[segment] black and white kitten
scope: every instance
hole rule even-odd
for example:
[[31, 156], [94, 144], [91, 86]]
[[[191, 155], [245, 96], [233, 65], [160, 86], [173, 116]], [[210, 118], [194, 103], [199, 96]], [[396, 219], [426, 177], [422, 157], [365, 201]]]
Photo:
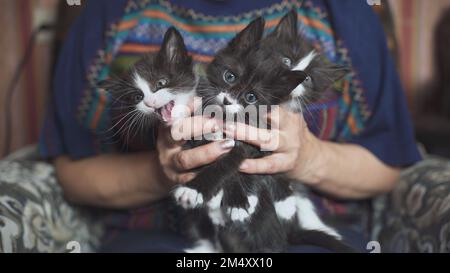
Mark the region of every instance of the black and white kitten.
[[160, 123], [170, 126], [176, 120], [186, 116], [185, 107], [194, 96], [197, 83], [197, 79], [193, 71], [192, 60], [187, 51], [182, 36], [173, 26], [166, 31], [160, 50], [155, 53], [147, 53], [139, 60], [123, 75], [105, 80], [99, 83], [99, 87], [104, 89], [112, 95], [112, 119], [115, 131], [123, 133], [129, 138], [129, 131], [136, 135], [148, 137], [148, 133], [155, 129]]
[[306, 80], [292, 91], [291, 96], [291, 100], [285, 104], [290, 110], [299, 112], [305, 109], [306, 105], [315, 102], [322, 97], [327, 90], [331, 88], [333, 84], [344, 77], [349, 71], [346, 67], [335, 64], [330, 61], [310, 44], [298, 31], [298, 15], [294, 9], [280, 20], [274, 31], [267, 35], [264, 41], [263, 46], [272, 51], [279, 61], [294, 71], [304, 71], [307, 75]]
[[[298, 86], [292, 91], [290, 100], [282, 105], [293, 111], [296, 112], [304, 112], [308, 104], [315, 102], [324, 96], [325, 92], [329, 90], [334, 84], [345, 76], [350, 71], [347, 67], [335, 64], [328, 60], [324, 55], [319, 52], [303, 37], [298, 33], [298, 16], [294, 9], [281, 19], [275, 30], [268, 35], [261, 44], [261, 47], [270, 52], [275, 56], [276, 60], [284, 65], [293, 71], [304, 71], [307, 75], [305, 81]], [[296, 181], [289, 186], [294, 189], [295, 195], [289, 195], [282, 201], [278, 201], [279, 206], [287, 208], [292, 207], [288, 204], [294, 202], [297, 204], [297, 217], [302, 228], [309, 230], [320, 230], [340, 240], [341, 236], [331, 228], [325, 225], [316, 214], [312, 203], [308, 198], [308, 189]], [[307, 240], [316, 244], [319, 241], [326, 242], [324, 246], [340, 251], [345, 251], [347, 247], [339, 242], [325, 238], [320, 234], [316, 233]], [[353, 250], [347, 249], [348, 252]]]
[[[197, 215], [196, 222], [192, 223], [196, 239], [200, 241], [196, 247], [187, 252], [212, 252], [216, 251], [235, 252], [284, 252], [290, 243], [295, 244], [309, 243], [322, 245], [338, 251], [351, 251], [348, 247], [340, 242], [340, 235], [322, 222], [315, 212], [312, 204], [307, 197], [293, 191], [290, 185], [293, 181], [282, 175], [252, 175], [240, 173], [238, 168], [244, 159], [261, 157], [268, 154], [253, 146], [236, 140], [234, 148], [215, 162], [201, 169], [194, 180], [173, 190], [176, 202], [186, 209], [192, 209]], [[244, 117], [245, 122], [249, 122], [244, 111], [249, 106], [257, 107], [279, 105], [290, 101], [290, 93], [306, 79], [307, 75], [301, 71], [293, 71], [280, 61], [270, 48], [262, 45], [261, 41], [264, 29], [264, 19], [258, 18], [251, 23], [230, 42], [227, 47], [220, 51], [207, 69], [207, 87], [201, 86], [196, 93], [208, 103], [204, 106], [216, 104], [228, 114]]]
[[[261, 47], [265, 50], [272, 53], [277, 62], [281, 63], [293, 71], [304, 71], [307, 75], [306, 79], [291, 92], [289, 101], [282, 105], [295, 112], [304, 112], [308, 104], [313, 103], [317, 101], [324, 96], [326, 91], [330, 90], [335, 83], [343, 78], [350, 71], [347, 67], [333, 63], [311, 45], [298, 31], [298, 16], [295, 10], [292, 10], [281, 19], [274, 31], [268, 34], [261, 44]], [[294, 190], [295, 194], [289, 196], [283, 201], [279, 201], [276, 205], [287, 208], [292, 206], [286, 204], [294, 202], [294, 199], [297, 204], [297, 216], [301, 226], [305, 229], [312, 230], [320, 230], [341, 240], [341, 236], [335, 231], [323, 223], [314, 211], [313, 203], [307, 198], [308, 189], [298, 182], [295, 182], [290, 185]], [[330, 239], [326, 244], [331, 244], [335, 249], [346, 251], [337, 243]]]

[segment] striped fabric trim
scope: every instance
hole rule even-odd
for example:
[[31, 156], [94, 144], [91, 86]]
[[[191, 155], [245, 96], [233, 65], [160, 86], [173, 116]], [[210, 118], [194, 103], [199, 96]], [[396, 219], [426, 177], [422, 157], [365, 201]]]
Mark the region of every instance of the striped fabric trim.
[[[244, 28], [249, 21], [260, 15], [264, 16], [267, 20], [267, 25], [269, 30], [277, 24], [283, 15], [291, 9], [296, 8], [299, 14], [300, 30], [304, 36], [314, 44], [317, 48], [325, 53], [330, 60], [351, 67], [351, 61], [348, 55], [348, 51], [342, 41], [336, 38], [326, 18], [326, 14], [316, 7], [308, 0], [300, 7], [302, 1], [284, 1], [266, 8], [245, 13], [236, 16], [220, 17], [207, 16], [190, 10], [186, 10], [175, 6], [166, 1], [130, 0], [127, 5], [122, 20], [111, 26], [106, 35], [106, 44], [105, 49], [99, 51], [90, 68], [87, 77], [89, 86], [94, 86], [97, 81], [105, 78], [109, 75], [112, 63], [119, 58], [138, 56], [144, 53], [157, 51], [165, 30], [171, 25], [175, 25], [182, 33], [188, 49], [197, 63], [207, 63], [211, 61], [215, 52], [222, 48], [234, 34]], [[341, 95], [334, 98], [335, 102], [332, 107], [323, 108], [317, 107], [311, 107], [310, 111], [318, 114], [317, 125], [319, 129], [318, 135], [323, 139], [344, 141], [351, 136], [359, 133], [364, 128], [364, 124], [370, 115], [370, 111], [364, 96], [364, 91], [355, 71], [344, 80], [336, 88]], [[86, 88], [78, 109], [78, 119], [86, 127], [96, 132], [103, 132], [108, 125], [108, 112], [109, 97], [103, 90]], [[144, 36], [152, 26], [152, 37]], [[329, 99], [321, 102], [327, 104]]]

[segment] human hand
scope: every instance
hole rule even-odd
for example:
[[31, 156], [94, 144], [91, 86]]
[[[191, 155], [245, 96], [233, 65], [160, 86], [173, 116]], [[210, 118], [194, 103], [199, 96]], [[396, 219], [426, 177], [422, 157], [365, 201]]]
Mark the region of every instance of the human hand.
[[194, 178], [196, 174], [192, 170], [215, 161], [220, 156], [230, 151], [234, 146], [234, 140], [225, 140], [215, 141], [192, 149], [184, 150], [182, 146], [187, 140], [200, 136], [220, 131], [221, 126], [217, 120], [200, 116], [188, 117], [178, 121], [170, 128], [162, 126], [159, 129], [159, 133], [157, 141], [157, 149], [159, 156], [159, 161], [164, 173], [167, 177], [174, 185], [188, 182]]
[[271, 130], [253, 127], [242, 123], [236, 123], [231, 126], [226, 126], [224, 131], [229, 137], [246, 142], [272, 152], [272, 154], [262, 158], [256, 159], [247, 159], [242, 163], [240, 168], [241, 172], [252, 174], [263, 174], [286, 173], [291, 177], [297, 179], [307, 179], [316, 165], [320, 152], [320, 140], [315, 137], [309, 130], [303, 116], [297, 113], [290, 112], [280, 107], [278, 107], [266, 116], [271, 125]]

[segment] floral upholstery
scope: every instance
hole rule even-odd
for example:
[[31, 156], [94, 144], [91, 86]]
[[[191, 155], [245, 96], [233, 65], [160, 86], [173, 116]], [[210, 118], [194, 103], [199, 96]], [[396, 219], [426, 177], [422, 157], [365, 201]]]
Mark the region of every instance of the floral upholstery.
[[72, 206], [64, 200], [61, 188], [57, 185], [53, 165], [43, 162], [20, 160], [6, 160], [0, 162], [0, 252], [68, 252], [75, 249], [71, 240], [82, 246], [81, 252], [92, 252], [98, 244], [101, 233], [101, 226], [93, 222], [89, 215], [83, 212], [83, 209]]
[[379, 238], [383, 252], [443, 252], [447, 253], [450, 252], [450, 162], [438, 159], [427, 159], [404, 172], [397, 186], [391, 194], [387, 198], [382, 215], [382, 227]]
[[[68, 252], [68, 243], [74, 241], [79, 243], [82, 252], [93, 252], [98, 246], [102, 230], [100, 224], [93, 221], [92, 215], [86, 213], [82, 208], [73, 206], [64, 200], [61, 189], [56, 182], [53, 165], [41, 161], [19, 160], [0, 161], [0, 252]], [[377, 231], [374, 239], [379, 241], [383, 252], [450, 252], [450, 162], [436, 159], [428, 159], [404, 172], [398, 185], [391, 194], [377, 201], [374, 211], [378, 211], [375, 226]]]

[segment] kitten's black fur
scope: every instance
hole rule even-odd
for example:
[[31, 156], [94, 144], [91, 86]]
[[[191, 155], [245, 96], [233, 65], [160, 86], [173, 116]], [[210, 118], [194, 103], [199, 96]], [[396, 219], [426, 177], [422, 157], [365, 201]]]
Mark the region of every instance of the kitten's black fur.
[[[235, 147], [227, 154], [200, 170], [194, 180], [175, 189], [174, 195], [178, 203], [184, 207], [192, 209], [197, 217], [197, 223], [193, 223], [196, 239], [209, 239], [215, 248], [227, 252], [285, 252], [289, 244], [310, 243], [323, 246], [339, 252], [348, 252], [353, 250], [337, 239], [337, 235], [323, 230], [305, 230], [300, 225], [298, 204], [302, 202], [312, 209], [312, 204], [302, 192], [295, 195], [290, 185], [293, 181], [282, 175], [250, 175], [239, 172], [239, 167], [244, 159], [261, 157], [268, 154], [257, 148], [244, 142], [236, 141]], [[207, 80], [196, 92], [207, 102], [204, 106], [216, 103], [224, 109], [233, 105], [232, 101], [236, 104], [248, 105], [250, 99], [256, 96], [257, 100], [253, 105], [260, 106], [279, 105], [289, 100], [291, 91], [304, 81], [307, 76], [303, 71], [292, 71], [279, 60], [278, 54], [274, 54], [269, 38], [261, 43], [264, 27], [264, 19], [258, 18], [251, 23], [232, 40], [227, 47], [219, 51], [207, 69]], [[287, 200], [289, 197], [296, 198], [293, 204], [295, 211], [291, 217], [286, 219], [277, 214], [275, 207], [276, 202]], [[230, 96], [218, 102], [218, 95], [223, 92]], [[197, 141], [193, 146], [203, 144], [205, 141]], [[245, 122], [250, 122], [245, 116]]]

